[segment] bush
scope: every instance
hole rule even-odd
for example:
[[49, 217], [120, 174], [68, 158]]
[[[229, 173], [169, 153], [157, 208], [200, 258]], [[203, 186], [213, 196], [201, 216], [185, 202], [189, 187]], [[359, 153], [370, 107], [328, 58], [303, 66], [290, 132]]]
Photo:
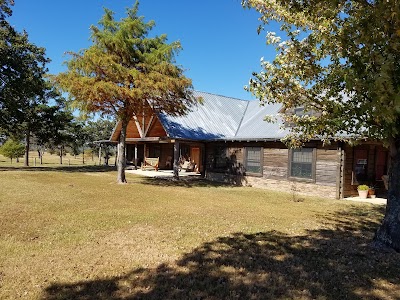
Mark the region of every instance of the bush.
[[18, 158], [23, 156], [25, 152], [25, 147], [22, 143], [9, 139], [0, 147], [0, 153], [4, 156], [11, 159], [11, 162], [13, 158]]

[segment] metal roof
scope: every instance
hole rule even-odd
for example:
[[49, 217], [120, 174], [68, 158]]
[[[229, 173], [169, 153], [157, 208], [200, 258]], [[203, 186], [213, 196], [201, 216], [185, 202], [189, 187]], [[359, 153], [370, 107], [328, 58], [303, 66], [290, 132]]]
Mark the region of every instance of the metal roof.
[[195, 91], [193, 96], [202, 98], [202, 103], [194, 106], [188, 114], [184, 116], [171, 116], [164, 114], [160, 114], [159, 118], [165, 129], [169, 137], [196, 140], [232, 140], [279, 139], [283, 138], [288, 132], [281, 129], [279, 123], [269, 123], [264, 121], [265, 115], [278, 115], [281, 105], [270, 105], [260, 106], [258, 101], [248, 101], [224, 96], [216, 95], [204, 92]]
[[[279, 116], [280, 104], [268, 104], [261, 106], [259, 102], [254, 100], [248, 102], [248, 107], [245, 114], [242, 122], [234, 138], [241, 139], [271, 139], [273, 140], [282, 138], [288, 134], [288, 131], [281, 128], [282, 122]], [[274, 116], [278, 121], [274, 123], [267, 122], [263, 120], [267, 116]]]

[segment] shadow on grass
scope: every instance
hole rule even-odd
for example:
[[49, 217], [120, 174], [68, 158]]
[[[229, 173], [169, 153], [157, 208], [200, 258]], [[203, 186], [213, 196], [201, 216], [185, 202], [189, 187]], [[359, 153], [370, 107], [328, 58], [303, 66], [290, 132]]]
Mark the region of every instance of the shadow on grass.
[[360, 206], [324, 218], [325, 229], [309, 231], [306, 235], [292, 236], [274, 231], [247, 234], [240, 232], [205, 243], [184, 256], [173, 264], [163, 264], [155, 268], [134, 269], [124, 276], [72, 283], [54, 283], [44, 291], [43, 299], [49, 300], [60, 299], [249, 299], [400, 299], [399, 270], [400, 266], [399, 253], [379, 253], [368, 247], [378, 220], [382, 215], [382, 208], [364, 208]]
[[42, 171], [47, 172], [51, 171], [62, 172], [86, 172], [84, 173], [91, 172], [108, 172], [115, 171], [117, 167], [111, 166], [81, 166], [83, 165], [77, 166], [66, 166], [62, 165], [58, 166], [52, 166], [48, 165], [50, 166], [39, 166], [29, 167], [15, 166], [17, 167], [9, 166], [0, 166], [0, 172], [5, 171]]
[[183, 177], [183, 176], [178, 179], [180, 180], [175, 180], [171, 177], [153, 177], [155, 178], [149, 177], [143, 178], [142, 183], [148, 185], [160, 186], [173, 187], [177, 186], [182, 187], [189, 187], [187, 188], [196, 187], [238, 187], [238, 185], [229, 183], [219, 182], [209, 180], [199, 176], [191, 176]]

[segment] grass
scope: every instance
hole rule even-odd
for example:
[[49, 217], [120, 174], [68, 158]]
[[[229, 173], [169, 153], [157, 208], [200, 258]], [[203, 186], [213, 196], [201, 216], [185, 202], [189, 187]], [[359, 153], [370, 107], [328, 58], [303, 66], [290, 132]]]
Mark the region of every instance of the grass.
[[116, 185], [116, 172], [111, 168], [70, 166], [61, 168], [16, 168], [0, 165], [0, 299], [273, 299], [400, 299], [399, 254], [376, 252], [367, 246], [383, 214], [382, 206], [312, 198], [305, 198], [303, 202], [292, 202], [292, 195], [259, 189], [213, 184], [202, 180], [174, 182], [137, 177], [128, 173], [128, 185]]

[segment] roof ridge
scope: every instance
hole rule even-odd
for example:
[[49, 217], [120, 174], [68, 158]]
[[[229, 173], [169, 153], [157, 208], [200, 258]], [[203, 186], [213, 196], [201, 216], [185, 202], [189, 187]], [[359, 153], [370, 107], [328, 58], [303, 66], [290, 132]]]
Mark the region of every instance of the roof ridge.
[[237, 100], [248, 102], [252, 101], [254, 100], [249, 100], [241, 99], [236, 97], [232, 97], [224, 95], [217, 94], [203, 91], [198, 90], [194, 90], [195, 92], [204, 93], [209, 95], [220, 96], [218, 97], [228, 98], [232, 99]]
[[242, 117], [240, 121], [237, 129], [234, 135], [234, 137], [236, 137], [239, 131], [245, 116], [250, 103], [250, 101], [248, 101], [248, 104], [247, 102], [246, 107], [243, 113]]

